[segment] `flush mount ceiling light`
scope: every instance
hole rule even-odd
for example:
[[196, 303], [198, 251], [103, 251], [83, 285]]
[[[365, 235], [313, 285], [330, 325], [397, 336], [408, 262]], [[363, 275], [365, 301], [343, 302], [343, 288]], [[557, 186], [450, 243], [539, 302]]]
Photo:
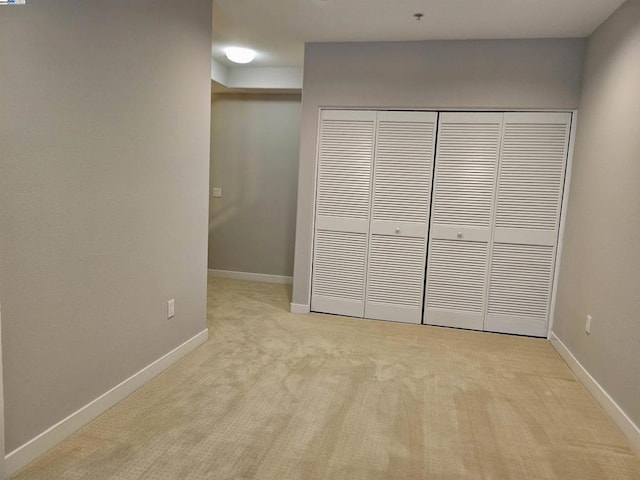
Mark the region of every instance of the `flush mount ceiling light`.
[[255, 59], [256, 55], [255, 51], [247, 48], [237, 47], [227, 47], [224, 51], [227, 58], [231, 61], [235, 63], [244, 64], [249, 63]]

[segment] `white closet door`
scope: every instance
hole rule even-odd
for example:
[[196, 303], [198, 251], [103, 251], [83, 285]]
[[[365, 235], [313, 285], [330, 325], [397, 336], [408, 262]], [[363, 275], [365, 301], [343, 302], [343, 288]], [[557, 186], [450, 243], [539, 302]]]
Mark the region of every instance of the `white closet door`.
[[484, 330], [546, 337], [553, 279], [558, 230], [570, 129], [571, 113], [505, 113], [503, 140], [498, 179], [494, 241], [492, 250], [487, 313]]
[[317, 187], [311, 307], [313, 311], [363, 317], [367, 250], [370, 213], [371, 184], [376, 117], [376, 111], [349, 111], [325, 110], [321, 112]]
[[439, 121], [429, 247], [424, 322], [429, 324], [482, 330], [486, 300], [489, 252], [493, 219], [493, 209], [503, 117], [503, 113], [441, 113]]
[[437, 114], [433, 112], [379, 112], [376, 141], [373, 187], [372, 214], [369, 243], [368, 268], [365, 311], [366, 318], [415, 323], [421, 323], [423, 297], [427, 231], [428, 227]]

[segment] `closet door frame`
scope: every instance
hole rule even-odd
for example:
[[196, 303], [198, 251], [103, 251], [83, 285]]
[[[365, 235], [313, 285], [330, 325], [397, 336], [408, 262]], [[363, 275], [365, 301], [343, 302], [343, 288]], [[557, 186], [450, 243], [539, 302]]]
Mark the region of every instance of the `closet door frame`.
[[[319, 132], [320, 121], [324, 110], [370, 110], [431, 111], [440, 113], [459, 112], [564, 112], [572, 114], [566, 169], [560, 214], [560, 220], [556, 250], [552, 291], [550, 303], [550, 311], [546, 338], [552, 340], [558, 339], [553, 332], [557, 298], [558, 278], [562, 259], [566, 221], [575, 148], [576, 131], [579, 120], [579, 113], [578, 109], [520, 108], [449, 108], [436, 106], [432, 107], [400, 108], [393, 109], [368, 106], [355, 106], [325, 105], [318, 108], [318, 129], [315, 133], [316, 139], [316, 146], [314, 158], [313, 201], [312, 220], [310, 241], [311, 265], [308, 275], [308, 297], [311, 301], [312, 289], [313, 263], [316, 227], [317, 189], [320, 145]], [[309, 306], [291, 304], [293, 313], [309, 313]], [[431, 246], [427, 238], [427, 249]]]

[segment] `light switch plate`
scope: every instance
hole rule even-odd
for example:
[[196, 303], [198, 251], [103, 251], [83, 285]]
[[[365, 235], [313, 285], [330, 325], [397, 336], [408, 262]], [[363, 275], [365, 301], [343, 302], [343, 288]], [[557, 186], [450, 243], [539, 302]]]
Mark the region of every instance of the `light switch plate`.
[[167, 318], [169, 319], [175, 316], [175, 299], [170, 299], [172, 300], [168, 300], [167, 305]]
[[221, 198], [222, 196], [222, 188], [220, 187], [213, 187], [212, 192], [212, 196], [215, 198]]

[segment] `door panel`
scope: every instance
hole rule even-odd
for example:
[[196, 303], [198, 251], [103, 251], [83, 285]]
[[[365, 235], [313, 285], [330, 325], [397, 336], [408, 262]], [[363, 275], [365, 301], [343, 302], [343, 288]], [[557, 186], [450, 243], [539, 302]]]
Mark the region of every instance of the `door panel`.
[[500, 144], [502, 113], [443, 113], [440, 118], [437, 151], [432, 225], [451, 225], [457, 227], [477, 227], [489, 230], [492, 221], [496, 174]]
[[315, 246], [315, 257], [313, 275], [313, 286], [312, 311], [362, 317], [365, 280], [365, 268], [367, 244], [367, 235], [362, 233], [324, 231], [320, 230], [316, 233]]
[[420, 323], [422, 308], [427, 229], [428, 225], [437, 114], [432, 112], [379, 112], [375, 155], [371, 227], [370, 231], [367, 288], [365, 316], [371, 318], [405, 322]]
[[493, 218], [493, 207], [501, 137], [503, 113], [448, 113], [440, 115], [439, 126], [429, 250], [425, 302], [424, 323], [482, 330], [486, 301], [486, 292], [488, 273], [488, 256]]
[[425, 323], [436, 325], [482, 330], [485, 302], [485, 293], [487, 277], [488, 242], [478, 242], [436, 239], [432, 238], [430, 246], [425, 313]]
[[312, 287], [311, 310], [315, 311], [363, 317], [367, 252], [367, 240], [370, 218], [370, 204], [376, 117], [376, 111], [352, 111], [326, 110], [321, 113], [319, 144], [318, 170]]
[[485, 320], [485, 330], [529, 335], [546, 336], [555, 261], [555, 254], [564, 182], [571, 117], [569, 113], [507, 113], [504, 120], [503, 143], [498, 178], [494, 243], [491, 255], [491, 271], [489, 283], [489, 303]]
[[365, 316], [370, 318], [415, 323], [419, 323], [422, 307], [424, 276], [424, 263], [425, 241], [424, 237], [414, 237], [383, 235], [371, 235], [370, 242], [367, 290], [367, 300]]

